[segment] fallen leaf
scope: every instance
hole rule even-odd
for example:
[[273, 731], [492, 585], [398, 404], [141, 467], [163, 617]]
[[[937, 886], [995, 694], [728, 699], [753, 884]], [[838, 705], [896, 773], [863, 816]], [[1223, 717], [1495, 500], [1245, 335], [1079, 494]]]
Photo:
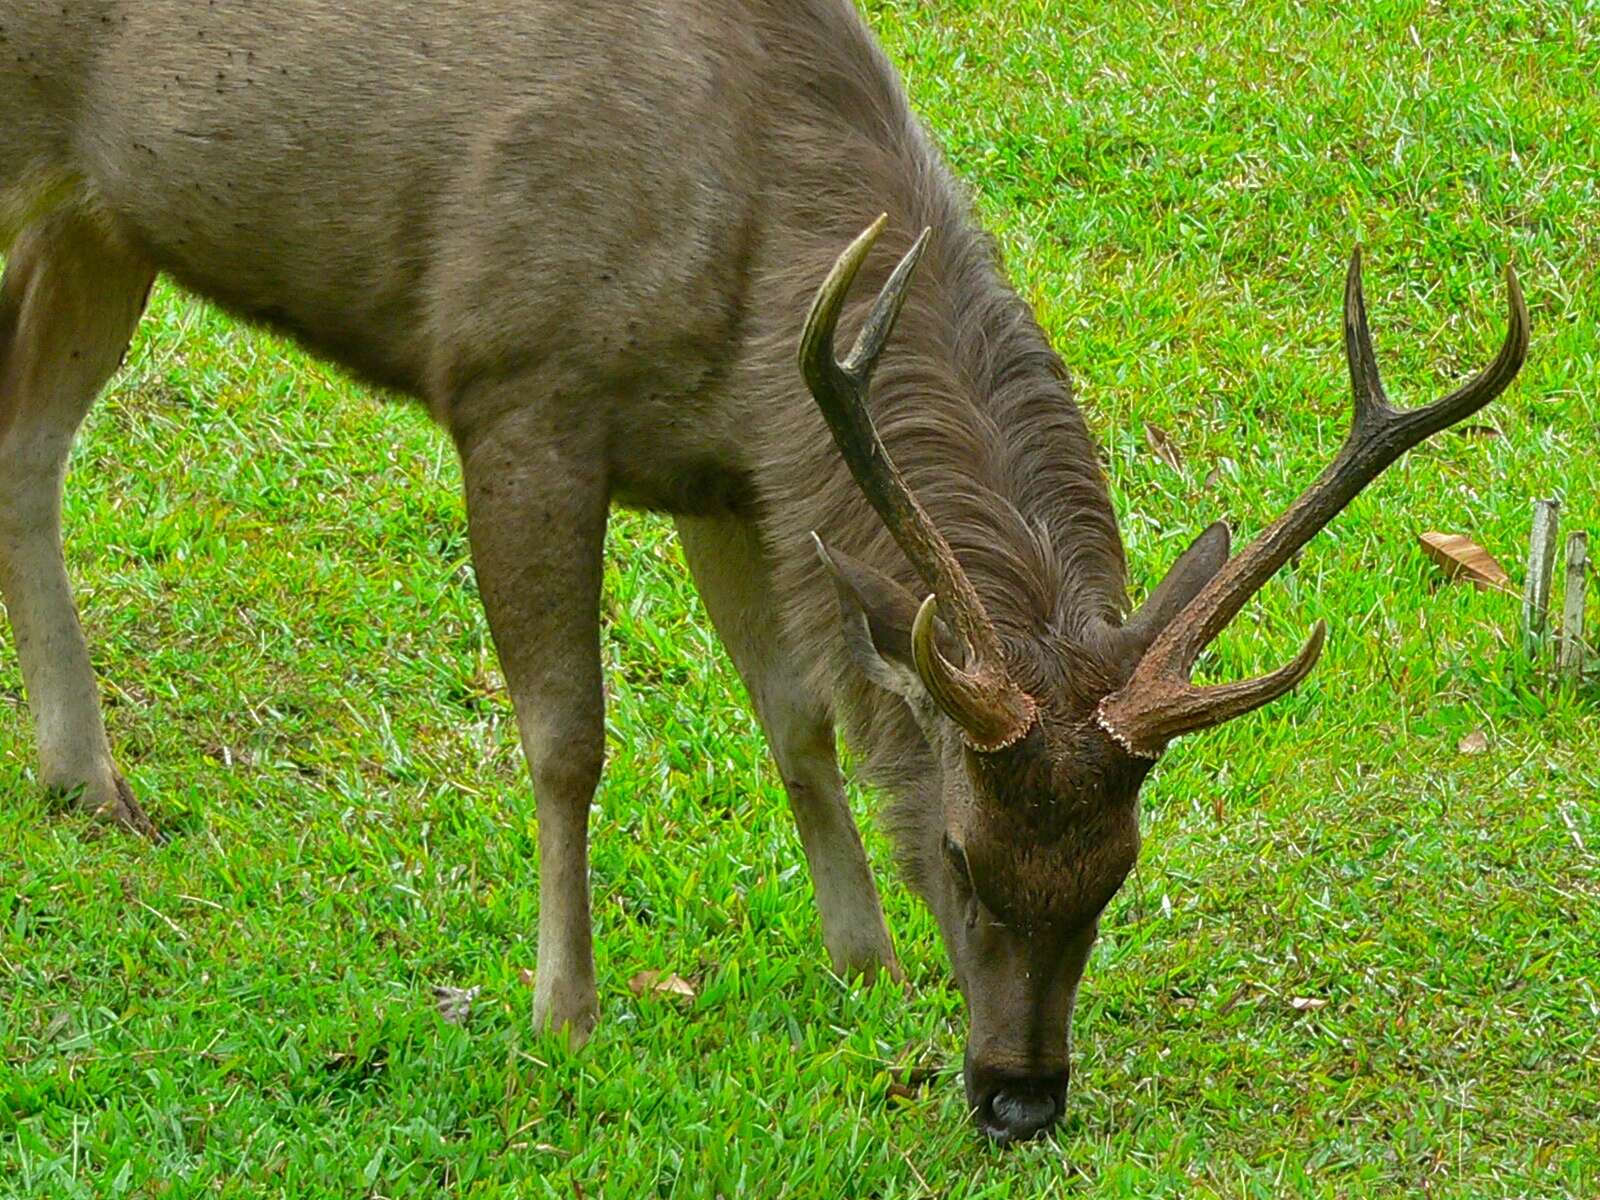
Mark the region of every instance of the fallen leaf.
[[689, 999], [696, 998], [697, 992], [694, 986], [677, 974], [651, 970], [637, 972], [629, 981], [629, 988], [637, 996], [641, 996], [647, 991], [677, 996]]
[[1183, 469], [1183, 458], [1172, 437], [1158, 425], [1147, 421], [1144, 427], [1146, 439], [1152, 451], [1165, 463], [1174, 470], [1181, 473]]
[[1322, 998], [1302, 997], [1297, 996], [1290, 999], [1290, 1006], [1297, 1011], [1302, 1012], [1319, 1010], [1327, 1006], [1328, 1001]]
[[1482, 547], [1463, 535], [1428, 531], [1418, 537], [1424, 551], [1450, 580], [1466, 578], [1481, 590], [1490, 587], [1514, 593], [1507, 573]]
[[1491, 440], [1500, 438], [1502, 434], [1498, 428], [1485, 424], [1467, 424], [1453, 427], [1453, 431], [1458, 435], [1467, 438], [1471, 438]]
[[888, 1087], [886, 1092], [887, 1098], [893, 1100], [897, 1099], [908, 1102], [916, 1100], [919, 1095], [919, 1090], [911, 1086], [899, 1083], [891, 1083]]
[[534, 971], [527, 968], [521, 968], [518, 973], [518, 977], [520, 981], [524, 986], [531, 987], [535, 986], [536, 978]]
[[435, 986], [434, 993], [438, 1010], [442, 1018], [447, 1022], [459, 1025], [465, 1025], [470, 1016], [473, 1002], [481, 990], [480, 986], [463, 989], [445, 986]]
[[1478, 755], [1486, 753], [1489, 749], [1489, 739], [1486, 733], [1480, 729], [1467, 734], [1459, 740], [1457, 747], [1460, 753], [1466, 755]]

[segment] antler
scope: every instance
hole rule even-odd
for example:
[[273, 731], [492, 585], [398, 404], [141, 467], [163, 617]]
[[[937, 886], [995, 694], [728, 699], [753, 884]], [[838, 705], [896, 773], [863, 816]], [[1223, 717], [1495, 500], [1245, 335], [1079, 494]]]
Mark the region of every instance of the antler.
[[1399, 411], [1390, 404], [1379, 377], [1366, 316], [1359, 249], [1352, 256], [1347, 278], [1344, 311], [1344, 341], [1354, 395], [1352, 430], [1334, 461], [1285, 513], [1225, 565], [1151, 644], [1125, 685], [1101, 701], [1096, 715], [1100, 725], [1130, 754], [1154, 759], [1176, 735], [1221, 723], [1252, 710], [1294, 688], [1314, 666], [1322, 647], [1326, 626], [1320, 620], [1295, 661], [1264, 677], [1220, 686], [1200, 687], [1188, 682], [1196, 658], [1240, 610], [1249, 597], [1364, 488], [1411, 447], [1484, 407], [1511, 383], [1524, 361], [1529, 342], [1529, 318], [1515, 273], [1507, 267], [1508, 328], [1503, 345], [1490, 367], [1445, 398], [1419, 409]]
[[[865, 407], [870, 378], [905, 300], [912, 274], [932, 232], [925, 229], [885, 283], [850, 354], [841, 362], [835, 358], [834, 335], [852, 283], [887, 222], [882, 215], [843, 252], [816, 295], [801, 336], [799, 367], [857, 484], [932, 593], [924, 602], [913, 627], [913, 655], [920, 678], [939, 707], [960, 725], [970, 746], [983, 752], [1001, 749], [1024, 737], [1036, 719], [1035, 702], [1011, 682], [1004, 667], [999, 638], [963, 568], [888, 455]], [[951, 619], [971, 650], [971, 663], [965, 670], [950, 663], [936, 645], [935, 613], [941, 603], [948, 608]]]

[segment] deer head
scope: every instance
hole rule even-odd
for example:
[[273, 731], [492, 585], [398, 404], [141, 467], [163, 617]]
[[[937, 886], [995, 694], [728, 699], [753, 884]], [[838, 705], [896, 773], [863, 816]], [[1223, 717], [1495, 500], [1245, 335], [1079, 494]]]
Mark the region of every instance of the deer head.
[[979, 1126], [1001, 1141], [1031, 1137], [1062, 1113], [1067, 1085], [1070, 1016], [1101, 912], [1133, 866], [1139, 845], [1136, 797], [1145, 777], [1173, 738], [1244, 715], [1294, 688], [1316, 664], [1326, 632], [1320, 621], [1294, 661], [1260, 678], [1208, 687], [1189, 682], [1196, 659], [1267, 580], [1366, 486], [1408, 449], [1481, 408], [1509, 385], [1527, 354], [1529, 318], [1514, 274], [1508, 270], [1509, 329], [1494, 363], [1458, 390], [1423, 409], [1392, 408], [1379, 380], [1364, 308], [1359, 252], [1352, 257], [1345, 287], [1344, 340], [1354, 394], [1354, 420], [1345, 445], [1319, 478], [1246, 548], [1230, 556], [1227, 527], [1213, 525], [1181, 556], [1138, 613], [1121, 625], [1101, 624], [1072, 643], [1094, 647], [1082, 663], [1001, 638], [958, 559], [890, 459], [865, 405], [874, 367], [891, 333], [930, 231], [925, 231], [886, 282], [852, 350], [841, 362], [834, 351], [836, 329], [853, 280], [886, 222], [881, 217], [842, 254], [815, 299], [801, 338], [801, 371], [857, 483], [929, 590], [920, 603], [887, 575], [816, 542], [838, 589], [846, 642], [871, 681], [902, 696], [918, 720], [938, 771], [927, 785], [929, 819], [937, 822], [942, 861], [915, 880], [938, 919], [972, 1021], [964, 1070], [968, 1098]]

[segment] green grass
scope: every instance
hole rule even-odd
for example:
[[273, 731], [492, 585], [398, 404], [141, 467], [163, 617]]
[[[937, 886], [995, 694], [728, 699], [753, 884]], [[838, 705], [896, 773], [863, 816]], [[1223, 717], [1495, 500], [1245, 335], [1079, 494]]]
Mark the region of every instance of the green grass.
[[[1052, 1141], [1001, 1153], [976, 1140], [957, 1082], [964, 1020], [931, 919], [891, 876], [884, 841], [868, 834], [910, 984], [855, 988], [829, 977], [797, 840], [754, 722], [661, 521], [616, 520], [605, 599], [611, 760], [593, 825], [602, 1029], [578, 1056], [527, 1030], [537, 877], [531, 799], [469, 571], [456, 468], [444, 438], [416, 411], [379, 404], [321, 366], [162, 287], [121, 377], [90, 420], [73, 464], [69, 548], [122, 766], [174, 840], [154, 850], [51, 810], [38, 795], [15, 656], [0, 652], [0, 1195], [313, 1196], [1593, 1196], [1600, 1192], [1600, 697], [1558, 687], [1518, 660], [1516, 598], [1441, 585], [1414, 542], [1424, 528], [1473, 533], [1519, 577], [1532, 496], [1562, 494], [1570, 524], [1600, 533], [1594, 466], [1600, 442], [1600, 14], [1589, 4], [1303, 6], [878, 0], [868, 11], [1075, 374], [1107, 464], [1140, 588], [1210, 519], [1258, 529], [1337, 448], [1347, 405], [1337, 319], [1344, 255], [1362, 241], [1377, 348], [1396, 398], [1419, 403], [1487, 359], [1502, 329], [1500, 266], [1518, 264], [1536, 325], [1528, 368], [1486, 418], [1499, 437], [1442, 436], [1375, 485], [1250, 608], [1205, 666], [1218, 678], [1278, 662], [1319, 616], [1334, 632], [1312, 682], [1261, 714], [1176, 746], [1145, 790], [1143, 863], [1113, 904], [1079, 1005], [1071, 1111]], [[643, 968], [674, 969], [699, 987], [695, 1002], [632, 996], [626, 980]], [[483, 987], [468, 1029], [441, 1024], [429, 994], [436, 984]], [[888, 1096], [893, 1071], [918, 1064], [938, 1071], [911, 1099]], [[1148, 450], [1147, 421], [1172, 435], [1181, 471]], [[1480, 728], [1492, 749], [1468, 758], [1456, 742]]]

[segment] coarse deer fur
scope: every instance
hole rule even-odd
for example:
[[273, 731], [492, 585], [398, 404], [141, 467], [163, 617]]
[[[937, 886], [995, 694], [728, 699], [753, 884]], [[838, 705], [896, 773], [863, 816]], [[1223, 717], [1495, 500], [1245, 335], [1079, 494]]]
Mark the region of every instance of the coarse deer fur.
[[[371, 382], [425, 402], [461, 452], [475, 565], [533, 777], [540, 827], [541, 895], [534, 1021], [586, 1036], [597, 1015], [587, 876], [587, 813], [604, 750], [597, 614], [605, 514], [617, 503], [672, 513], [709, 611], [749, 689], [783, 775], [810, 863], [828, 949], [839, 971], [899, 970], [834, 759], [836, 720], [895, 803], [890, 823], [909, 877], [937, 913], [973, 1021], [965, 1077], [976, 1118], [996, 1138], [1030, 1137], [1060, 1115], [1072, 1001], [1103, 907], [1134, 861], [1138, 786], [1169, 737], [1246, 711], [1297, 682], [1321, 641], [1282, 673], [1222, 690], [1189, 686], [1190, 644], [1215, 626], [1405, 445], [1385, 427], [1381, 453], [1362, 443], [1257, 545], [1229, 561], [1225, 530], [1205, 533], [1140, 613], [1129, 619], [1123, 550], [1096, 452], [1062, 367], [849, 0], [650, 0], [632, 5], [545, 0], [422, 0], [399, 16], [381, 0], [206, 4], [161, 0], [16, 0], [0, 19], [0, 461], [0, 577], [38, 730], [41, 779], [107, 819], [154, 831], [114, 764], [60, 552], [60, 490], [71, 436], [125, 348], [156, 272], [302, 343]], [[1360, 434], [1392, 410], [1359, 401], [1370, 352], [1354, 269], [1346, 313]], [[871, 347], [858, 376], [825, 363], [838, 308]], [[834, 423], [857, 418], [882, 436], [894, 469]], [[1514, 285], [1514, 329], [1491, 382], [1502, 388], [1519, 363]], [[888, 220], [876, 254], [870, 234], [836, 257], [879, 212]]]

